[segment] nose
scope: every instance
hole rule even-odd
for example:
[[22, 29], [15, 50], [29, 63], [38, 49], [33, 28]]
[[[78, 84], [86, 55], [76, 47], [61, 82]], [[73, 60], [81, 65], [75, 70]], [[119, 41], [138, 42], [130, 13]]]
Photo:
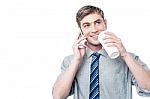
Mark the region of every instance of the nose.
[[92, 33], [96, 33], [97, 31], [97, 29], [95, 25], [92, 25], [91, 27], [91, 31]]

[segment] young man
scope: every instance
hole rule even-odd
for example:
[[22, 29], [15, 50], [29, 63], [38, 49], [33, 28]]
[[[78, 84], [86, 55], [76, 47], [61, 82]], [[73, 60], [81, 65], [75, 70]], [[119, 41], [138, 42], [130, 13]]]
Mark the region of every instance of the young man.
[[[116, 46], [120, 52], [120, 56], [118, 58], [112, 59], [108, 56], [105, 50], [106, 49], [103, 49], [101, 44], [98, 40], [98, 35], [103, 31], [107, 29], [107, 22], [105, 18], [104, 19], [104, 14], [102, 10], [100, 8], [88, 5], [83, 7], [77, 12], [76, 19], [79, 27], [84, 36], [84, 37], [79, 33], [75, 41], [73, 46], [73, 50], [74, 54], [69, 56], [65, 57], [61, 67], [62, 72], [55, 83], [53, 87], [53, 98], [56, 99], [63, 99], [72, 94], [74, 94], [74, 99], [131, 99], [132, 97], [132, 85], [135, 85], [137, 89], [138, 94], [142, 96], [150, 96], [150, 73], [146, 64], [141, 61], [138, 56], [128, 52], [127, 51], [123, 45], [120, 39], [111, 32], [106, 32], [106, 37], [105, 35], [104, 41], [107, 46]], [[80, 42], [86, 39], [87, 41], [86, 45], [82, 45]], [[96, 70], [98, 74], [92, 74], [96, 76], [91, 76], [91, 75], [94, 70], [95, 72]], [[93, 71], [92, 71], [92, 64], [100, 67], [95, 67]], [[95, 78], [97, 78], [95, 84], [91, 85], [91, 83], [93, 83]], [[96, 51], [99, 55], [97, 59], [97, 57], [94, 53], [96, 53]], [[93, 58], [94, 54], [96, 57], [95, 61]], [[96, 90], [95, 93], [91, 91]], [[97, 62], [93, 64], [93, 61]]]

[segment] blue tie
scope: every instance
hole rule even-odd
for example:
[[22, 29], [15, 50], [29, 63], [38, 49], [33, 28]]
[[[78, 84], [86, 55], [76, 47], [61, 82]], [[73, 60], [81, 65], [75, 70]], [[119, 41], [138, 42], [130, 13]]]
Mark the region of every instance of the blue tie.
[[99, 60], [100, 54], [96, 52], [92, 54], [92, 59], [90, 73], [90, 90], [89, 99], [99, 99], [100, 98], [99, 85]]

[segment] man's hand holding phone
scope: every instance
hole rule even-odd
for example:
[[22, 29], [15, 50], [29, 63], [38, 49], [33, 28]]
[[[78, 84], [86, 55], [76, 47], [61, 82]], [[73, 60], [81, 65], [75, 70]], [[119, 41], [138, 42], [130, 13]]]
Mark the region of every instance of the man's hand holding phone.
[[84, 37], [81, 33], [81, 31], [77, 36], [76, 38], [73, 46], [74, 58], [81, 61], [81, 60], [83, 57], [85, 53], [86, 46], [87, 40], [86, 42], [86, 37]]
[[85, 38], [84, 39], [80, 41], [80, 42], [81, 46], [80, 44], [79, 48], [85, 48], [87, 43], [86, 37], [81, 33], [80, 32], [81, 38]]

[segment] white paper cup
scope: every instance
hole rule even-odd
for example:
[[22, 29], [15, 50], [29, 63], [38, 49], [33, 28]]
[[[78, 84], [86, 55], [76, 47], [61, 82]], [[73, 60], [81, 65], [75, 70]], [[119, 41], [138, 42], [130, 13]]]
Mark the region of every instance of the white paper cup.
[[103, 42], [103, 38], [105, 38], [105, 34], [103, 34], [107, 31], [103, 31], [99, 34], [98, 38], [99, 42], [100, 42], [107, 53], [111, 59], [117, 58], [119, 55], [120, 54], [118, 49], [116, 48], [118, 47], [113, 46], [109, 47], [104, 44]]

